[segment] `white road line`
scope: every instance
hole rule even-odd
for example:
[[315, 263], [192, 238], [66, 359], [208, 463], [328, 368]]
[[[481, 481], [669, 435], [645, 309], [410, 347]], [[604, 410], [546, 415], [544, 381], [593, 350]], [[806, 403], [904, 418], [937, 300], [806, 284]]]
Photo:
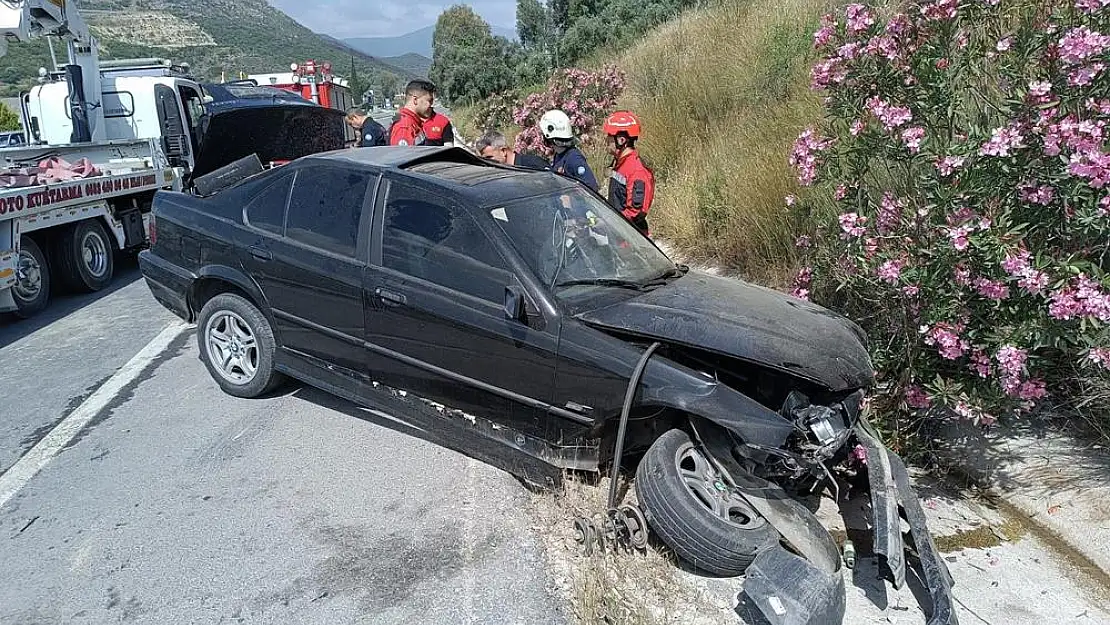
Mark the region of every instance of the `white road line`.
[[163, 353], [170, 343], [184, 332], [189, 326], [182, 322], [175, 322], [167, 327], [81, 404], [46, 436], [0, 477], [0, 508], [16, 494], [105, 407], [156, 358]]

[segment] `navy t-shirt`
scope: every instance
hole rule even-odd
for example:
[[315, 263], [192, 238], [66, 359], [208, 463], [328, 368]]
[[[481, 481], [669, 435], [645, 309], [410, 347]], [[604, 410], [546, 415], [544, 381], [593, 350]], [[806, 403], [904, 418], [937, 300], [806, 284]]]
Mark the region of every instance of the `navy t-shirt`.
[[385, 132], [385, 128], [379, 123], [372, 119], [367, 117], [360, 131], [360, 139], [357, 147], [368, 147], [388, 145]]
[[598, 183], [583, 153], [577, 148], [570, 148], [556, 155], [551, 167], [554, 172], [579, 180], [595, 191], [598, 189]]

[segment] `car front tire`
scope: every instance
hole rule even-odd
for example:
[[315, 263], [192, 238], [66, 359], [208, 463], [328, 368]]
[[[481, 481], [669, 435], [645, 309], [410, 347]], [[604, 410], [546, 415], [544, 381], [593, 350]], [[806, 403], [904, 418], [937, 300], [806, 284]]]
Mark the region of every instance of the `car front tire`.
[[730, 577], [742, 575], [760, 550], [777, 543], [778, 532], [737, 494], [730, 492], [700, 448], [694, 444], [684, 431], [675, 429], [667, 432], [653, 444], [641, 461], [636, 474], [636, 489], [649, 526], [678, 556], [700, 570], [714, 575]]
[[201, 358], [210, 374], [224, 392], [237, 397], [255, 398], [270, 392], [282, 382], [282, 376], [273, 369], [276, 344], [271, 326], [266, 318], [257, 307], [239, 295], [224, 293], [211, 298], [203, 307], [198, 319], [197, 337]]

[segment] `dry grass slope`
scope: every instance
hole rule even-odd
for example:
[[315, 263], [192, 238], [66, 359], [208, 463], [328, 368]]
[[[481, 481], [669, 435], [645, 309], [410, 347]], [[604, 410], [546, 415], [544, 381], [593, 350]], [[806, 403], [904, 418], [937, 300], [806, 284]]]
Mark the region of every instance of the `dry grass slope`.
[[713, 8], [688, 13], [655, 32], [619, 59], [629, 78], [630, 88], [622, 104], [641, 114], [645, 125], [643, 152], [656, 171], [661, 184], [653, 210], [653, 231], [673, 242], [683, 256], [718, 262], [752, 279], [771, 285], [784, 285], [795, 266], [794, 235], [801, 229], [784, 205], [784, 196], [797, 190], [787, 159], [796, 134], [820, 114], [818, 97], [807, 88], [812, 33], [830, 3], [817, 0], [784, 0], [774, 3], [745, 0], [724, 0]]

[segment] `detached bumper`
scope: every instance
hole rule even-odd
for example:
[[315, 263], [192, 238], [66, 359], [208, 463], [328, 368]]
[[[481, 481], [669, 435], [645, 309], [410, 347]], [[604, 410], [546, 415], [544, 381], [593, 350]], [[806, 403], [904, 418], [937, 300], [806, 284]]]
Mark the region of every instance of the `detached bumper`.
[[925, 515], [918, 498], [911, 486], [908, 474], [902, 460], [879, 442], [877, 435], [868, 423], [862, 420], [855, 430], [859, 441], [867, 450], [868, 475], [872, 501], [874, 536], [874, 552], [883, 559], [888, 579], [897, 589], [905, 583], [905, 548], [902, 537], [899, 509], [908, 522], [912, 541], [920, 561], [925, 585], [931, 605], [923, 606], [929, 614], [927, 625], [958, 625], [951, 589], [953, 580], [928, 531]]

